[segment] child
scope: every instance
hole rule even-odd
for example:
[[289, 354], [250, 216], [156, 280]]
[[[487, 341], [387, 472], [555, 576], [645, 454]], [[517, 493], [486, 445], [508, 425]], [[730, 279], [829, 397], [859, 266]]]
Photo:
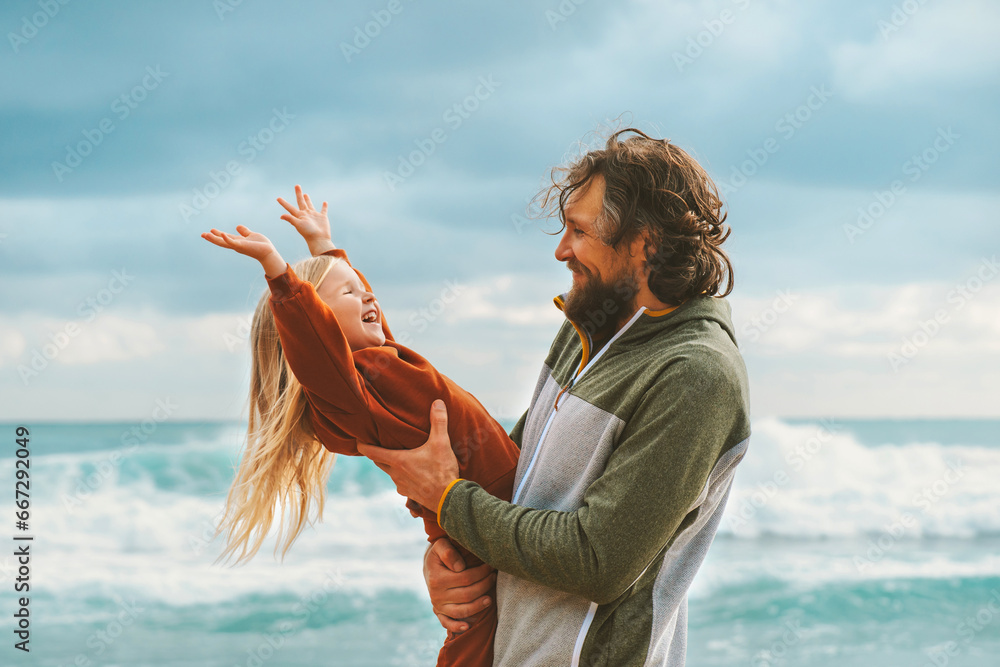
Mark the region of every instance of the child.
[[[430, 404], [439, 397], [445, 401], [461, 478], [475, 481], [495, 496], [510, 501], [519, 448], [474, 397], [439, 372], [417, 353], [395, 342], [366, 278], [350, 265], [345, 252], [332, 246], [325, 202], [319, 212], [296, 185], [298, 209], [277, 198], [290, 214], [281, 216], [298, 229], [316, 257], [288, 266], [265, 236], [238, 225], [239, 237], [213, 229], [202, 238], [260, 261], [270, 290], [258, 302], [251, 330], [252, 366], [248, 444], [228, 496], [225, 515], [218, 532], [227, 531], [227, 546], [220, 559], [240, 551], [237, 562], [253, 557], [271, 527], [275, 499], [291, 507], [290, 531], [284, 541], [283, 555], [301, 531], [314, 496], [322, 517], [326, 480], [333, 460], [316, 443], [335, 453], [358, 455], [358, 442], [393, 448], [412, 448], [424, 444], [430, 432]], [[460, 635], [450, 635], [439, 653], [437, 666], [491, 667], [497, 610], [495, 604], [469, 620], [469, 628]], [[436, 510], [407, 500], [411, 513], [422, 518], [430, 543], [446, 535], [437, 522]], [[483, 561], [456, 544], [470, 569]], [[495, 584], [489, 595], [495, 600]]]

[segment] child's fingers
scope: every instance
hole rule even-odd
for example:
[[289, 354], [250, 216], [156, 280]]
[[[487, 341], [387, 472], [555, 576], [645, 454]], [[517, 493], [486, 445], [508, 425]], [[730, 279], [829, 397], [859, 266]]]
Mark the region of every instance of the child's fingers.
[[[245, 246], [243, 236], [238, 236], [219, 231], [218, 233], [222, 239], [222, 240], [226, 242], [228, 247], [235, 249]], [[237, 228], [239, 231], [239, 226]]]
[[294, 216], [298, 213], [298, 210], [294, 208], [287, 202], [283, 198], [279, 197], [277, 200], [279, 204], [285, 208], [288, 212]]
[[241, 236], [246, 237], [253, 233], [250, 229], [243, 225], [237, 225], [236, 229], [240, 234]]
[[229, 249], [236, 249], [233, 240], [223, 233], [216, 230], [212, 230], [213, 233], [209, 234], [203, 234], [202, 237], [218, 246]]
[[307, 207], [311, 210], [315, 210], [311, 202], [309, 195], [304, 193], [303, 196]]
[[324, 201], [322, 205], [322, 208], [321, 213], [325, 215], [327, 212], [328, 208], [328, 204]]
[[200, 236], [210, 242], [220, 247], [226, 248], [230, 247], [227, 244], [214, 235], [206, 232]]
[[299, 209], [306, 209], [305, 204], [301, 187], [299, 185], [295, 185], [295, 190], [297, 201]]

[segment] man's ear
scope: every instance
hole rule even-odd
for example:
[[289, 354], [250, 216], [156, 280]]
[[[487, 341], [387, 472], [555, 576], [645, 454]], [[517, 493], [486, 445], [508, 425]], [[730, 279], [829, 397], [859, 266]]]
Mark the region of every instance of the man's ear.
[[638, 269], [640, 274], [645, 275], [649, 272], [646, 260], [647, 253], [647, 249], [653, 245], [650, 234], [648, 230], [642, 230], [630, 244], [630, 250], [631, 260]]

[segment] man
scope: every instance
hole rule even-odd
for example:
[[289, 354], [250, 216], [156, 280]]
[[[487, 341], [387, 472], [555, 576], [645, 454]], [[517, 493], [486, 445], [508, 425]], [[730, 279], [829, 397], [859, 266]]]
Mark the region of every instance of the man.
[[[732, 289], [732, 266], [720, 246], [729, 234], [715, 184], [688, 154], [671, 144], [630, 128], [611, 135], [604, 149], [590, 152], [562, 172], [564, 176], [545, 194], [543, 209], [556, 201], [565, 230], [554, 255], [574, 272], [572, 290], [554, 299], [567, 317], [546, 358], [529, 407], [510, 434], [521, 449], [512, 502], [499, 501], [473, 482], [459, 479], [447, 430], [446, 411], [439, 400], [431, 410], [432, 434], [424, 446], [410, 451], [358, 447], [391, 475], [400, 493], [425, 506], [437, 508], [439, 522], [450, 536], [497, 569], [497, 628], [493, 664], [505, 667], [546, 665], [683, 666], [686, 652], [687, 591], [719, 525], [737, 465], [746, 452], [750, 431], [746, 370], [736, 344], [726, 296]], [[491, 573], [461, 573], [446, 538], [430, 548], [425, 564], [432, 601], [445, 626], [452, 630], [475, 622], [469, 603], [489, 587]]]

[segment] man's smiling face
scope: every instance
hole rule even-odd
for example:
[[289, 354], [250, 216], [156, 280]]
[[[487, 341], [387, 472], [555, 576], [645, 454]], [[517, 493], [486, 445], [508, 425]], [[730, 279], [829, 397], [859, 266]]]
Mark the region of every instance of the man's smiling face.
[[556, 259], [565, 262], [573, 274], [573, 285], [564, 304], [564, 312], [569, 319], [582, 325], [597, 340], [604, 340], [614, 333], [622, 321], [636, 311], [635, 298], [639, 290], [637, 271], [642, 258], [619, 253], [603, 243], [596, 235], [595, 224], [602, 212], [605, 184], [603, 176], [596, 173], [585, 186], [573, 192], [564, 208], [565, 231], [555, 252]]

